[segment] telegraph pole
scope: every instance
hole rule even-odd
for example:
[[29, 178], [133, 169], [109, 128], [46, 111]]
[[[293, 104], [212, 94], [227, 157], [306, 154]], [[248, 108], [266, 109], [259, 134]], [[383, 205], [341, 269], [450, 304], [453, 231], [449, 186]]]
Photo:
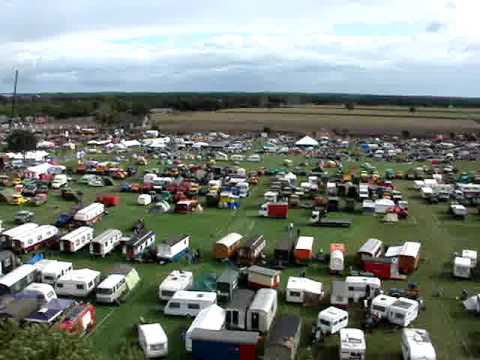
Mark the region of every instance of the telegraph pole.
[[17, 92], [18, 74], [18, 70], [16, 70], [15, 73], [14, 88], [12, 96], [11, 113], [10, 121], [9, 125], [11, 129], [13, 122], [13, 121], [15, 114], [16, 98]]

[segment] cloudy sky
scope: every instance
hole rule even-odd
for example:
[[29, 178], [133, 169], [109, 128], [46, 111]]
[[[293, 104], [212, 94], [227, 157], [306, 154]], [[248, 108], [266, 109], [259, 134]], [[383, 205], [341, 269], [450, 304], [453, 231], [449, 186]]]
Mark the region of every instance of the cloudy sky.
[[480, 96], [480, 0], [197, 0], [0, 0], [0, 92], [11, 92], [14, 69], [20, 70], [19, 92], [79, 91], [285, 91]]

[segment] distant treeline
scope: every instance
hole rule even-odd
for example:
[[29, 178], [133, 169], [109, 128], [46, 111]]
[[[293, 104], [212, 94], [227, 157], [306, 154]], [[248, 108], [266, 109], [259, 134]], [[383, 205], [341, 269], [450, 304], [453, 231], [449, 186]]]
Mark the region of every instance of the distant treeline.
[[[364, 106], [379, 106], [383, 105], [392, 106], [423, 107], [447, 107], [451, 106], [465, 108], [480, 107], [480, 98], [437, 97], [421, 96], [360, 95], [352, 94], [315, 94], [293, 93], [71, 93], [49, 93], [37, 95], [18, 95], [16, 103], [15, 112], [16, 116], [41, 115], [47, 115], [62, 119], [72, 117], [95, 115], [109, 113], [130, 113], [134, 115], [141, 115], [153, 108], [171, 108], [178, 111], [195, 111], [200, 110], [211, 111], [234, 108], [267, 107], [289, 106], [310, 104], [323, 105], [335, 105]], [[0, 97], [0, 114], [11, 115], [11, 97]]]

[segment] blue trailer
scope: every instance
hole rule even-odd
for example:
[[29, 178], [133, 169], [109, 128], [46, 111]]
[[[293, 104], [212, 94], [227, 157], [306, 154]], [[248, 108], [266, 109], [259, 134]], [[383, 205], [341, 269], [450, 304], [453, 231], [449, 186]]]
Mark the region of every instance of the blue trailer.
[[257, 359], [257, 346], [259, 337], [259, 333], [255, 332], [236, 331], [224, 330], [207, 330], [198, 328], [193, 331], [191, 336], [192, 342], [192, 358], [195, 360], [253, 360]]

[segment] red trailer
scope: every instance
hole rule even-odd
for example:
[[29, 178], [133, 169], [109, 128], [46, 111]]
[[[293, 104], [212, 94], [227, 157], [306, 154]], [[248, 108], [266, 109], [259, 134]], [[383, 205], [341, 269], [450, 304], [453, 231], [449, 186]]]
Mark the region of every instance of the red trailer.
[[117, 206], [119, 203], [119, 198], [117, 195], [109, 194], [98, 194], [96, 198], [96, 202], [101, 203], [108, 207], [115, 206]]
[[363, 271], [371, 273], [375, 276], [383, 280], [390, 279], [392, 275], [392, 271], [393, 259], [389, 258], [363, 257]]
[[57, 325], [59, 329], [67, 331], [72, 333], [83, 334], [90, 332], [94, 328], [96, 320], [95, 315], [95, 310], [93, 305], [89, 303], [81, 303], [75, 305], [67, 311], [65, 315], [61, 321]]
[[300, 263], [305, 262], [309, 260], [313, 257], [313, 249], [314, 237], [308, 236], [300, 236], [297, 240], [297, 241], [294, 252], [294, 256], [297, 263]]
[[259, 211], [259, 215], [264, 217], [275, 218], [287, 218], [288, 216], [288, 203], [286, 202], [284, 203], [266, 203], [262, 205]]

